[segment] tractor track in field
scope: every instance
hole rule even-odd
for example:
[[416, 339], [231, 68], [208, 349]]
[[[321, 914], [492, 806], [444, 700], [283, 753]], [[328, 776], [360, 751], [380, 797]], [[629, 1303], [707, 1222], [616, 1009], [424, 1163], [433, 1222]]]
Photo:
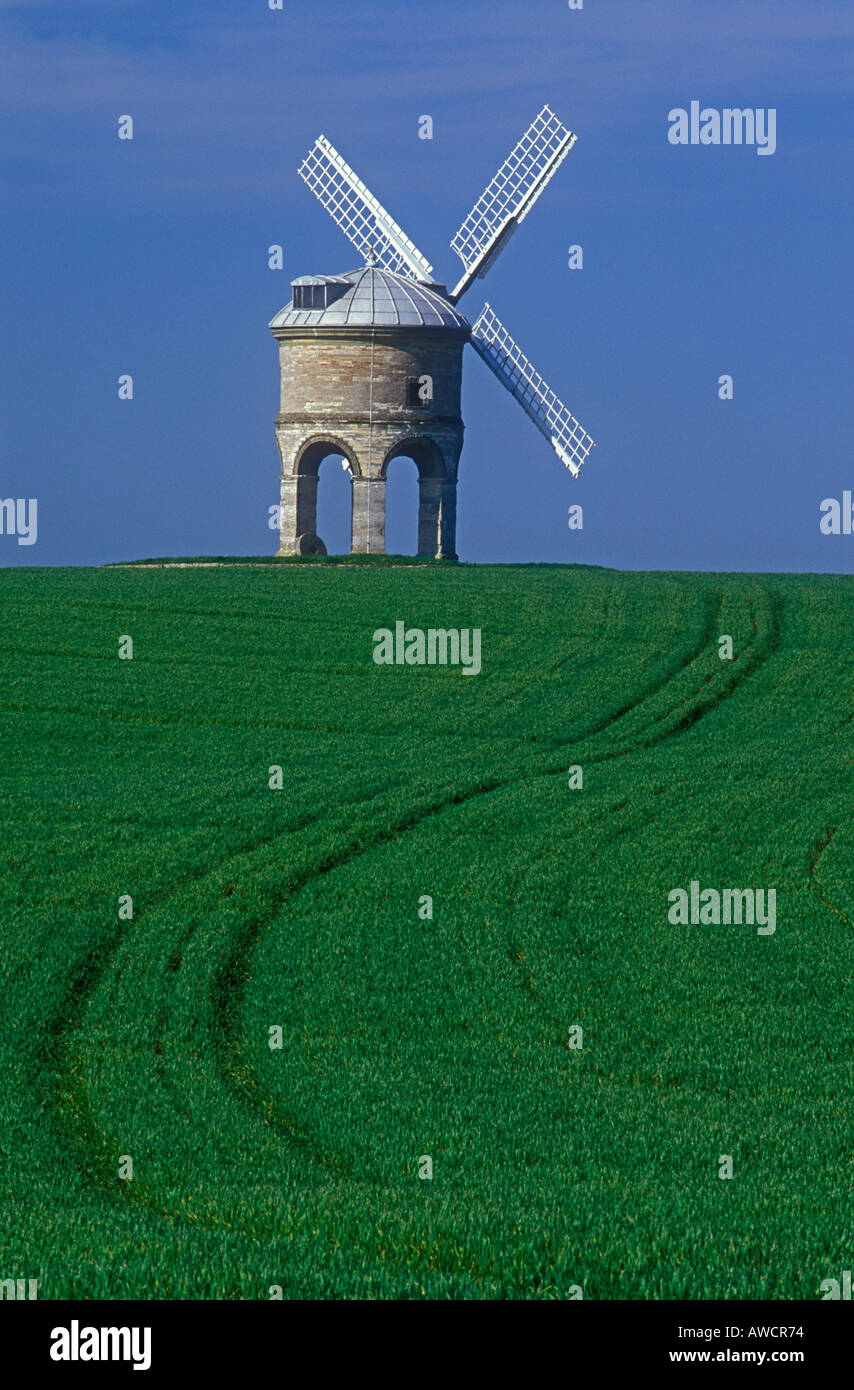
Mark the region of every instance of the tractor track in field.
[[[769, 622], [764, 633], [752, 607], [751, 618], [758, 637], [745, 651], [718, 690], [694, 702], [673, 724], [666, 723], [681, 709], [681, 704], [674, 705], [671, 710], [655, 719], [649, 729], [657, 731], [643, 739], [644, 729], [639, 730], [630, 745], [584, 756], [585, 765], [597, 765], [622, 757], [647, 751], [691, 728], [734, 693], [780, 648], [783, 634], [782, 601], [776, 591], [766, 590]], [[563, 1047], [562, 1020], [540, 991], [523, 954], [508, 933], [505, 944], [507, 956], [520, 976], [522, 988], [536, 998], [553, 1027], [557, 1044]], [[719, 609], [707, 613], [707, 621], [700, 647], [693, 660], [703, 653], [714, 639]], [[618, 719], [632, 712], [639, 706], [635, 703], [627, 706]], [[563, 766], [554, 772], [561, 775], [567, 770]], [[711, 673], [698, 689], [709, 684]], [[671, 682], [666, 682], [656, 690], [664, 689]], [[686, 669], [690, 662], [680, 669]]]
[[[69, 1041], [87, 1011], [89, 1000], [108, 973], [115, 952], [127, 937], [127, 927], [118, 927], [87, 956], [71, 980], [62, 1005], [48, 1025], [48, 1033], [63, 1060], [55, 1071], [70, 1074], [68, 1063]], [[311, 866], [289, 889], [282, 902], [296, 894], [311, 881], [343, 865], [359, 855], [406, 832], [430, 817], [473, 798], [513, 784], [517, 778], [496, 778], [442, 799], [397, 820], [394, 826], [383, 834], [347, 846], [320, 866]], [[701, 635], [685, 657], [657, 680], [646, 684], [634, 698], [596, 721], [579, 737], [583, 741], [618, 721], [660, 690], [701, 655], [712, 635], [717, 608], [716, 595], [709, 595]], [[230, 992], [225, 980], [241, 976], [241, 953], [249, 947], [241, 935], [217, 979], [215, 994], [225, 1018]], [[213, 870], [203, 869], [188, 875], [146, 901], [144, 909], [148, 912], [181, 895], [187, 887], [222, 871], [222, 865]], [[321, 819], [319, 815], [306, 817], [296, 824], [241, 847], [228, 858], [235, 859], [308, 827]], [[78, 1094], [74, 1108], [80, 1116], [86, 1112], [82, 1096]], [[322, 1166], [338, 1170], [339, 1164], [328, 1155]], [[139, 715], [140, 722], [155, 724], [161, 722]], [[288, 1121], [284, 1126], [293, 1135], [294, 1125]], [[74, 709], [66, 712], [86, 715], [86, 711]], [[156, 1069], [164, 1071], [162, 1063], [156, 1059]], [[102, 718], [101, 711], [91, 717]], [[143, 919], [138, 911], [137, 924]], [[233, 1031], [226, 1025], [225, 1033]]]
[[[565, 769], [539, 768], [528, 778], [496, 778], [401, 819], [392, 827], [364, 838], [358, 846], [343, 846], [323, 863], [307, 869], [301, 880], [291, 885], [278, 910], [305, 887], [448, 810], [524, 780], [564, 773]], [[252, 972], [251, 961], [260, 936], [257, 930], [241, 932], [228, 961], [215, 981], [213, 998], [222, 1023], [222, 1084], [233, 1085], [233, 1074], [229, 1077], [227, 1059], [241, 1055], [241, 1012], [245, 990]], [[604, 761], [609, 757], [644, 751], [691, 727], [736, 690], [750, 677], [779, 646], [782, 631], [779, 599], [772, 594], [770, 606], [771, 620], [766, 640], [760, 640], [755, 651], [751, 648], [719, 692], [712, 698], [704, 699], [697, 714], [690, 708], [673, 727], [663, 728], [653, 737], [617, 753], [603, 753], [586, 761]], [[713, 596], [707, 606], [706, 619], [699, 641], [674, 669], [650, 687], [646, 687], [637, 698], [596, 723], [573, 744], [580, 743], [617, 723], [669, 684], [706, 652], [715, 631], [720, 604]], [[241, 1069], [244, 1098], [269, 1121], [276, 1117], [276, 1102], [264, 1094], [257, 1081], [250, 1058], [246, 1058]], [[287, 1130], [293, 1127], [293, 1119], [287, 1116]], [[756, 630], [760, 631], [755, 614], [751, 615]], [[652, 727], [661, 722], [664, 716], [656, 718]], [[508, 942], [508, 951], [513, 955], [513, 944]]]
[[[91, 999], [108, 974], [116, 952], [128, 938], [128, 923], [116, 922], [109, 934], [90, 951], [70, 978], [63, 1000], [46, 1025], [46, 1035], [57, 1060], [53, 1067], [53, 1090], [57, 1111], [62, 1119], [74, 1129], [77, 1149], [93, 1153], [104, 1150], [103, 1134], [92, 1113], [82, 1083], [75, 1077], [71, 1063], [75, 1035], [89, 1007]], [[305, 816], [285, 830], [279, 827], [265, 837], [234, 850], [228, 859], [214, 868], [206, 867], [185, 875], [178, 883], [146, 897], [143, 907], [136, 907], [132, 929], [136, 932], [150, 914], [185, 892], [188, 887], [223, 875], [229, 864], [286, 836], [308, 829], [323, 818], [321, 812]], [[155, 1071], [163, 1070], [157, 1054], [157, 1043], [165, 1021], [165, 1007], [160, 1006], [160, 1027], [155, 1037]], [[99, 1165], [89, 1164], [88, 1172], [101, 1188], [103, 1175]], [[169, 966], [176, 972], [181, 966], [173, 951]], [[182, 937], [181, 950], [185, 949], [192, 932], [192, 926]], [[169, 1076], [163, 1083], [173, 1088], [175, 1084]], [[109, 1190], [115, 1190], [111, 1173]]]
[[[711, 684], [716, 668], [712, 669], [690, 702], [688, 708], [679, 713], [683, 700], [655, 719], [649, 727], [649, 737], [639, 739], [644, 730], [639, 731], [628, 746], [609, 750], [589, 758], [589, 762], [599, 763], [650, 749], [691, 728], [743, 686], [752, 674], [779, 650], [783, 637], [782, 600], [774, 590], [765, 590], [768, 601], [768, 623], [765, 632], [760, 627], [755, 610], [751, 607], [751, 620], [758, 636], [732, 663], [720, 663], [720, 669], [726, 673], [718, 688], [705, 695], [701, 694], [703, 687]], [[716, 624], [713, 618], [708, 636], [709, 643], [713, 641]], [[675, 723], [666, 723], [676, 717]]]
[[[252, 970], [251, 962], [260, 937], [258, 931], [241, 934], [226, 968], [216, 983], [216, 1003], [222, 1023], [222, 1062], [220, 1073], [223, 1084], [229, 1088], [236, 1081], [234, 1063], [243, 1050], [242, 1007]], [[782, 634], [782, 606], [777, 595], [769, 592], [769, 626], [764, 635], [753, 609], [750, 616], [760, 639], [750, 647], [721, 689], [689, 708], [673, 726], [661, 728], [654, 736], [613, 756], [621, 756], [649, 748], [694, 726], [697, 722], [740, 687], [780, 646]], [[521, 779], [512, 777], [478, 787], [420, 813], [353, 850], [342, 849], [325, 864], [307, 872], [303, 882], [293, 885], [287, 897], [292, 898], [307, 885], [352, 862], [365, 853], [426, 822], [455, 805], [462, 805], [493, 791], [506, 789]], [[712, 598], [706, 606], [706, 617], [701, 636], [689, 654], [667, 676], [645, 688], [638, 696], [596, 723], [578, 742], [582, 742], [619, 722], [668, 685], [707, 651], [716, 629], [722, 600]], [[244, 1058], [241, 1081], [244, 1101], [290, 1138], [296, 1123], [259, 1084], [251, 1057]], [[507, 951], [514, 968], [522, 971], [522, 983], [557, 1027], [548, 1003], [542, 997], [524, 959], [508, 938]], [[488, 1278], [488, 1272], [479, 1273], [469, 1264], [465, 1270], [479, 1281]], [[653, 729], [670, 715], [663, 715], [653, 721]], [[606, 761], [605, 754], [587, 761]]]
[[[115, 723], [144, 725], [153, 729], [221, 729], [243, 732], [247, 730], [260, 731], [275, 735], [296, 734], [317, 739], [319, 735], [353, 740], [354, 735], [363, 739], [405, 738], [406, 728], [394, 728], [388, 725], [377, 729], [344, 724], [307, 724], [295, 721], [228, 720], [212, 718], [207, 720], [203, 726], [191, 719], [168, 718], [158, 719], [146, 715], [117, 710], [90, 711], [76, 706], [45, 705], [39, 706], [0, 699], [0, 711], [31, 715], [63, 716], [97, 721], [106, 719]], [[470, 743], [481, 743], [494, 746], [502, 740], [499, 732], [471, 730], [446, 729], [431, 729], [431, 738], [456, 739]], [[532, 734], [525, 741], [542, 750], [550, 745]], [[578, 738], [588, 737], [583, 731]]]
[[[572, 743], [581, 743], [602, 732], [631, 713], [669, 684], [698, 658], [713, 639], [715, 624], [715, 598], [720, 603], [720, 595], [711, 593], [705, 605], [705, 617], [702, 635], [690, 654], [675, 667], [652, 679], [632, 696], [574, 736]], [[144, 725], [158, 729], [199, 728], [195, 720], [169, 716], [161, 718], [124, 708], [112, 710], [86, 710], [77, 705], [48, 704], [38, 706], [8, 700], [0, 700], [0, 710], [30, 715], [41, 714]], [[364, 738], [386, 738], [390, 735], [404, 736], [405, 730], [391, 730], [387, 724], [380, 729], [356, 728], [351, 724], [307, 724], [293, 720], [259, 720], [210, 718], [203, 727], [239, 731], [250, 729], [272, 733], [297, 733], [312, 737], [320, 735], [352, 738], [354, 733]], [[467, 730], [463, 733], [447, 729], [434, 731], [433, 736], [494, 743], [502, 736], [498, 733]], [[524, 694], [524, 687], [499, 695], [490, 708], [495, 711], [503, 704]], [[734, 689], [750, 672], [738, 660], [730, 689]], [[528, 740], [544, 749], [565, 748], [565, 741], [541, 741], [534, 735]], [[691, 722], [695, 722], [725, 696], [718, 693], [703, 709], [692, 716]], [[558, 659], [549, 669], [549, 675], [555, 675], [572, 659], [568, 655]], [[623, 756], [623, 749], [609, 753], [608, 757]], [[779, 601], [773, 591], [766, 591], [773, 601]], [[158, 664], [168, 666], [170, 662], [163, 658]], [[92, 655], [91, 660], [103, 660], [101, 655]], [[55, 658], [56, 652], [43, 653]], [[239, 668], [241, 662], [228, 663]], [[69, 658], [81, 653], [66, 653]], [[634, 746], [626, 751], [637, 751]]]
[[827, 829], [814, 844], [808, 856], [808, 873], [811, 884], [826, 907], [850, 928], [854, 929], [854, 921], [848, 913], [831, 899], [826, 892], [819, 877], [819, 871], [823, 857], [839, 832], [840, 826], [835, 826]]
[[[316, 1161], [327, 1176], [349, 1176], [343, 1157], [323, 1148], [261, 1086], [243, 1042], [242, 1012], [256, 946], [284, 905], [307, 886], [449, 810], [517, 783], [565, 773], [563, 763], [508, 776], [496, 776], [412, 809], [410, 813], [373, 832], [363, 829], [349, 836], [347, 842], [295, 876], [277, 897], [274, 915], [262, 921], [252, 921], [235, 934], [225, 961], [213, 971], [209, 996], [218, 1026], [214, 1042], [217, 1068], [222, 1086], [268, 1125]], [[119, 1202], [112, 1168], [108, 1186], [96, 1155], [104, 1152], [104, 1134], [92, 1112], [86, 1087], [71, 1066], [75, 1037], [94, 994], [109, 972], [114, 955], [127, 933], [115, 931], [86, 958], [69, 986], [63, 1006], [55, 1015], [49, 1028], [59, 1059], [52, 1071], [57, 1114], [82, 1158], [81, 1166], [96, 1178], [100, 1192]], [[694, 726], [742, 685], [780, 645], [782, 604], [774, 591], [766, 591], [772, 619], [764, 635], [753, 611], [753, 623], [760, 637], [735, 664], [727, 680], [707, 697], [690, 701], [679, 718], [671, 722], [686, 703], [684, 698], [632, 734], [626, 747], [591, 754], [585, 761], [596, 763], [644, 751]], [[672, 668], [571, 740], [575, 750], [639, 710], [707, 653], [715, 634], [722, 598], [716, 591], [707, 597], [702, 633], [687, 654]], [[314, 824], [321, 816], [313, 816], [284, 831], [280, 829], [230, 855], [225, 865]], [[222, 873], [223, 865], [191, 875], [146, 904], [146, 910], [180, 895], [188, 885]], [[181, 1217], [166, 1210], [154, 1194], [147, 1194], [136, 1184], [120, 1203], [135, 1201], [171, 1222]], [[474, 1279], [486, 1280], [489, 1272], [468, 1268]], [[168, 1008], [161, 1006], [160, 1026], [165, 1026]], [[166, 1068], [156, 1059], [164, 1084]]]

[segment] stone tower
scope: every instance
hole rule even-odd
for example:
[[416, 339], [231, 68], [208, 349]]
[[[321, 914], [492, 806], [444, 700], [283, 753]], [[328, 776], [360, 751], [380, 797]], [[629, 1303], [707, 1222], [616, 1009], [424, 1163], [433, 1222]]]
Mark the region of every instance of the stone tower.
[[293, 300], [269, 324], [280, 348], [281, 400], [275, 429], [281, 461], [280, 555], [326, 553], [317, 532], [316, 509], [319, 465], [329, 454], [345, 458], [352, 476], [352, 553], [384, 553], [386, 475], [390, 461], [399, 456], [411, 457], [417, 465], [419, 484], [418, 555], [456, 559], [455, 537], [457, 472], [464, 430], [461, 414], [462, 353], [472, 327], [449, 300], [445, 287], [430, 281], [416, 281], [371, 264], [341, 276], [304, 276], [292, 282]]

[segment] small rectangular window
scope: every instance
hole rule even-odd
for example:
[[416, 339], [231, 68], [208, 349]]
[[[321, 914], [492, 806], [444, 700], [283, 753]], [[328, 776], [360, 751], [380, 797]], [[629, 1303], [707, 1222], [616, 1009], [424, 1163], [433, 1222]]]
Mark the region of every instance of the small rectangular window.
[[409, 378], [407, 381], [407, 405], [409, 409], [424, 411], [429, 409], [430, 401], [429, 397], [425, 399], [426, 390], [422, 387], [421, 378]]
[[327, 308], [326, 299], [326, 285], [299, 285], [293, 287], [294, 292], [293, 303], [294, 309], [323, 309]]

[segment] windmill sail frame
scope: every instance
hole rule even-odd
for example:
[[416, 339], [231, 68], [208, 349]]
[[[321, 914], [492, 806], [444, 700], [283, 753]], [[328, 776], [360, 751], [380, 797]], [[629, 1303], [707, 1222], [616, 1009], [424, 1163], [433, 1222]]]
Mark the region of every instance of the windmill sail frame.
[[487, 303], [472, 328], [471, 343], [496, 376], [520, 404], [540, 431], [549, 441], [558, 457], [575, 477], [595, 445], [593, 439], [567, 409], [519, 347]]
[[321, 134], [297, 170], [300, 176], [358, 251], [368, 260], [372, 259], [384, 269], [422, 281], [431, 279], [433, 268], [349, 165], [327, 139]]
[[[465, 266], [465, 273], [450, 295], [440, 286], [442, 293], [453, 306], [477, 278], [482, 278], [530, 211], [578, 139], [545, 104], [482, 193], [450, 244]], [[432, 266], [324, 135], [320, 135], [299, 167], [297, 172], [366, 261], [417, 282], [432, 282]], [[469, 341], [504, 387], [515, 398], [575, 478], [596, 443], [544, 380], [487, 303], [471, 329]]]
[[465, 273], [449, 296], [455, 304], [476, 279], [484, 276], [532, 208], [577, 141], [577, 136], [566, 127], [546, 104], [517, 143], [477, 201], [453, 238], [451, 246], [463, 262]]

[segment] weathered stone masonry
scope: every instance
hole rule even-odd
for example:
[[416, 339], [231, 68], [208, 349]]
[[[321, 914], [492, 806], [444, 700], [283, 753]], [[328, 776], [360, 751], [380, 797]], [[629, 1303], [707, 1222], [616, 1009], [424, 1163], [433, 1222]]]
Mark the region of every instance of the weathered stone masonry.
[[[386, 471], [390, 462], [399, 455], [413, 458], [419, 475], [418, 554], [455, 558], [457, 472], [464, 432], [461, 411], [462, 352], [470, 332], [465, 320], [446, 304], [453, 325], [292, 323], [293, 319], [325, 316], [282, 312], [271, 326], [280, 346], [281, 398], [275, 431], [281, 460], [281, 527], [279, 555], [323, 552], [325, 548], [317, 533], [316, 505], [319, 466], [329, 454], [347, 458], [353, 476], [352, 552], [384, 553]], [[417, 388], [426, 376], [431, 379], [432, 399], [422, 400]], [[388, 281], [400, 279], [385, 272], [367, 271]]]

